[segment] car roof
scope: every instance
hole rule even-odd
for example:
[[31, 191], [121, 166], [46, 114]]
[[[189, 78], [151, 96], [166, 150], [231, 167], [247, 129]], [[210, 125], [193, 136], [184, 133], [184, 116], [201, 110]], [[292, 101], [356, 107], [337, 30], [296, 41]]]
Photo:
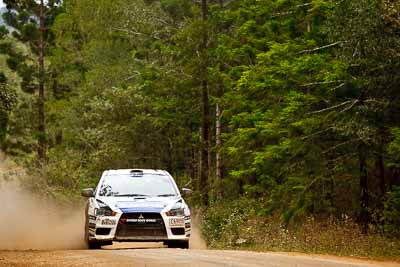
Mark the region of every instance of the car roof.
[[146, 169], [117, 169], [115, 170], [110, 170], [104, 171], [108, 174], [106, 175], [126, 174], [131, 174], [133, 170], [134, 171], [143, 172], [143, 174], [149, 174], [164, 175], [168, 175], [168, 172], [164, 170]]

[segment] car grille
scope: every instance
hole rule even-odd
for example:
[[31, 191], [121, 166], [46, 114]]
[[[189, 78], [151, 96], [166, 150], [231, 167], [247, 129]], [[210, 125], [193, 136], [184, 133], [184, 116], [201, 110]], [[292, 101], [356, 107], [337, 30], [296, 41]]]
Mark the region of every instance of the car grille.
[[110, 230], [112, 229], [108, 228], [97, 228], [96, 231], [96, 235], [108, 235], [110, 234]]
[[171, 230], [173, 235], [185, 235], [185, 228], [181, 227], [179, 228], [172, 228]]
[[125, 213], [121, 216], [116, 232], [116, 238], [119, 239], [142, 240], [158, 240], [166, 239], [167, 235], [163, 219], [159, 213]]

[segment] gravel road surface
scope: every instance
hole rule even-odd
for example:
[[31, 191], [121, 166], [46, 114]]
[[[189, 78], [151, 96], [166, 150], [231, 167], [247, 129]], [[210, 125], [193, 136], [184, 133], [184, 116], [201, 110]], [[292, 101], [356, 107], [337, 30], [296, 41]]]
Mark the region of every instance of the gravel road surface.
[[187, 250], [162, 248], [157, 244], [126, 244], [106, 247], [101, 250], [69, 250], [47, 251], [0, 251], [0, 266], [127, 266], [148, 267], [169, 266], [173, 267], [178, 266], [203, 266], [207, 267], [222, 266], [254, 267], [263, 266], [270, 266], [285, 267], [289, 266], [304, 267], [322, 266], [329, 267], [342, 267], [347, 266], [352, 267], [367, 266], [371, 267], [382, 266], [400, 266], [400, 263], [388, 262], [367, 261], [349, 258], [343, 258], [330, 256], [308, 255], [289, 253], [266, 253], [239, 251], [205, 250], [193, 249]]

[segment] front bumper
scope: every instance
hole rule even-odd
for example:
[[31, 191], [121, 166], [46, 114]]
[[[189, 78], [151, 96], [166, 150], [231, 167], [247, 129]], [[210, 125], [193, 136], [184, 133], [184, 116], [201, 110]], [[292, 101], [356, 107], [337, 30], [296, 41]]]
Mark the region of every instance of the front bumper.
[[158, 213], [135, 212], [131, 213], [121, 213], [114, 216], [92, 216], [89, 219], [89, 240], [108, 241], [114, 241], [127, 242], [131, 241], [142, 242], [160, 242], [170, 240], [189, 240], [191, 231], [191, 225], [190, 216], [170, 217], [163, 213]]

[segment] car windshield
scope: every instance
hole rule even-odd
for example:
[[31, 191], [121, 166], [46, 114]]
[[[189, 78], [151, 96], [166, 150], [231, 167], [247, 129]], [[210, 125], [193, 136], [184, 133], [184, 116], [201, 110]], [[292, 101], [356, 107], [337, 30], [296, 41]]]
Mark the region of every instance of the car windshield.
[[100, 188], [99, 195], [107, 197], [111, 196], [116, 197], [130, 196], [135, 197], [157, 197], [155, 196], [163, 197], [176, 196], [177, 193], [173, 184], [170, 177], [164, 175], [146, 174], [138, 176], [126, 174], [120, 174], [116, 175], [109, 175], [105, 177], [102, 184]]

